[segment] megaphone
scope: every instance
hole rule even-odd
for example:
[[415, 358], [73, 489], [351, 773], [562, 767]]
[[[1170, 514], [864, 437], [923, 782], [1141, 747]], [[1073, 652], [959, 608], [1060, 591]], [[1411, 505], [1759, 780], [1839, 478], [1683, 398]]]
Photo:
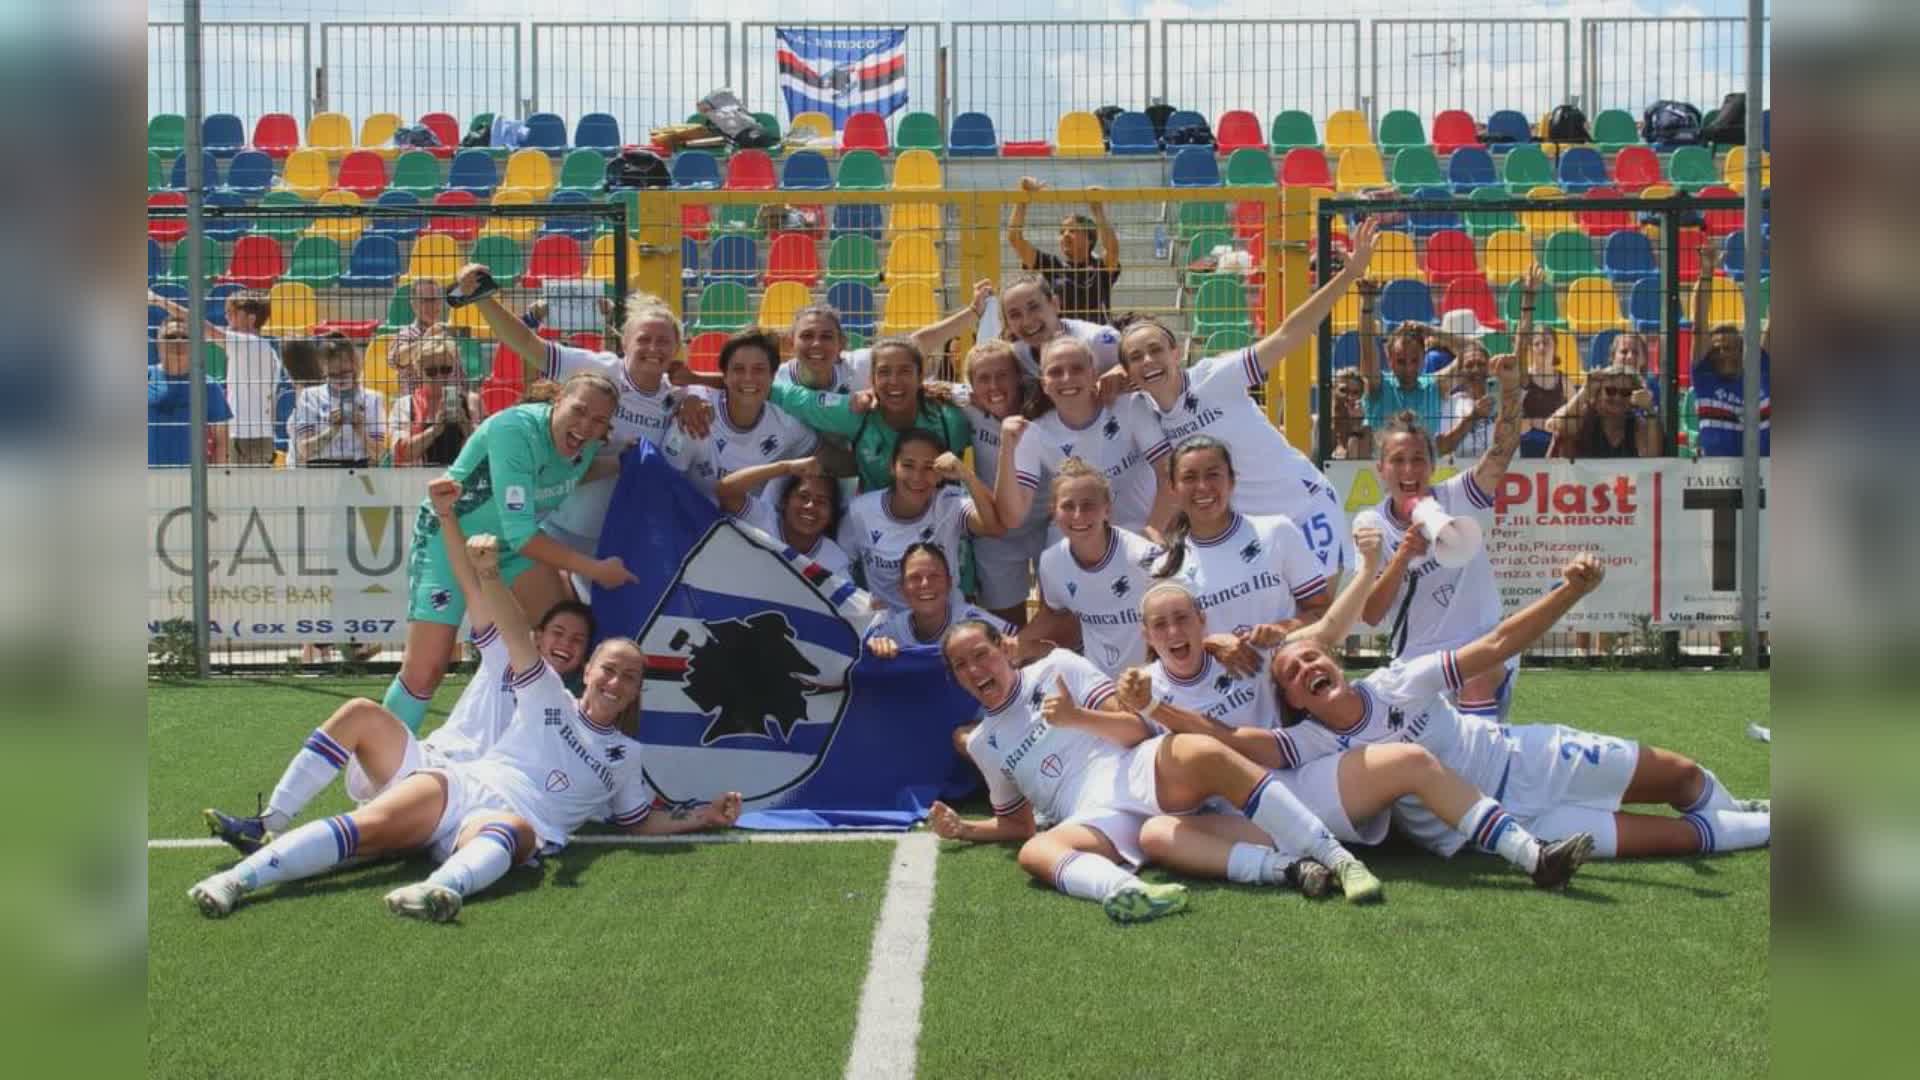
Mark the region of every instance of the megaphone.
[[1434, 498], [1428, 496], [1419, 500], [1412, 509], [1412, 522], [1428, 539], [1432, 555], [1445, 568], [1459, 568], [1469, 563], [1482, 546], [1482, 530], [1478, 522], [1471, 518], [1455, 517], [1445, 512]]

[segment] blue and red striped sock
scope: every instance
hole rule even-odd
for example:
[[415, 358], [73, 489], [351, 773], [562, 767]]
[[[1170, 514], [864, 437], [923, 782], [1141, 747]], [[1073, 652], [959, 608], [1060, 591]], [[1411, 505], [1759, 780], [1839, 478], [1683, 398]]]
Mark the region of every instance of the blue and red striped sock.
[[1521, 823], [1492, 798], [1482, 797], [1463, 816], [1456, 828], [1473, 845], [1483, 851], [1498, 855], [1529, 874], [1537, 867], [1540, 854], [1540, 844]]
[[237, 864], [232, 871], [248, 891], [271, 885], [313, 876], [347, 860], [357, 853], [360, 838], [358, 828], [346, 814], [308, 823], [277, 839]]
[[475, 836], [456, 851], [429, 876], [428, 882], [450, 888], [464, 897], [468, 897], [492, 885], [508, 872], [514, 863], [515, 838], [512, 829], [500, 822], [492, 822], [480, 828]]
[[268, 808], [263, 816], [268, 830], [276, 832], [283, 830], [305, 807], [314, 797], [331, 783], [351, 757], [350, 752], [322, 730], [316, 729], [309, 736], [288, 764], [268, 801]]

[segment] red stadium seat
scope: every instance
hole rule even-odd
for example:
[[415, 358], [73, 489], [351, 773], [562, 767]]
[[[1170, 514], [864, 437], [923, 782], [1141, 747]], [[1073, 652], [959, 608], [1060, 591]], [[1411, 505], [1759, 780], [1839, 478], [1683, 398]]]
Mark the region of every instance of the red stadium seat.
[[567, 344], [573, 347], [595, 352], [605, 352], [607, 345], [605, 335], [598, 333], [582, 331], [568, 335], [565, 340]]
[[217, 280], [221, 283], [235, 283], [251, 289], [268, 289], [285, 270], [285, 256], [279, 241], [272, 236], [252, 234], [241, 237], [235, 244], [229, 259], [227, 271]]
[[1477, 125], [1472, 115], [1462, 110], [1444, 110], [1435, 116], [1431, 134], [1431, 139], [1435, 152], [1442, 155], [1449, 154], [1457, 149], [1481, 146]]
[[[1605, 237], [1616, 231], [1629, 230], [1635, 228], [1635, 214], [1630, 211], [1598, 211], [1584, 210], [1576, 212], [1576, 219], [1583, 232], [1592, 237]], [[1618, 199], [1623, 197], [1619, 190], [1611, 187], [1597, 187], [1588, 190], [1583, 197], [1590, 199]]]
[[579, 242], [573, 236], [554, 234], [539, 237], [530, 253], [527, 269], [520, 280], [526, 288], [541, 288], [547, 278], [567, 279], [585, 277], [585, 261]]
[[384, 161], [379, 154], [371, 150], [356, 150], [346, 155], [340, 164], [336, 187], [357, 194], [364, 200], [374, 199], [387, 188], [388, 180]]
[[[428, 219], [424, 232], [432, 233], [446, 233], [462, 243], [472, 243], [477, 237], [482, 225], [481, 217], [433, 217]], [[460, 190], [451, 190], [436, 195], [433, 201], [434, 206], [478, 206], [478, 200], [472, 192]]]
[[1439, 313], [1443, 315], [1448, 311], [1466, 309], [1474, 312], [1481, 325], [1493, 329], [1503, 329], [1505, 324], [1500, 316], [1495, 298], [1485, 278], [1460, 276], [1449, 281], [1438, 308]]
[[[1716, 209], [1703, 212], [1704, 226], [1708, 235], [1717, 238], [1723, 238], [1744, 229], [1744, 213], [1737, 209], [1728, 210]], [[1739, 194], [1727, 186], [1713, 186], [1702, 189], [1697, 196], [1701, 198], [1740, 198]]]
[[487, 381], [519, 387], [525, 382], [525, 367], [522, 358], [515, 352], [504, 345], [496, 346], [492, 359]]
[[1258, 202], [1239, 202], [1232, 205], [1231, 218], [1235, 237], [1244, 239], [1260, 233], [1265, 223], [1265, 205]]
[[1024, 141], [1007, 141], [1002, 144], [1001, 155], [1007, 157], [1047, 157], [1053, 154], [1053, 146], [1044, 140], [1026, 140]]
[[481, 389], [482, 410], [484, 415], [491, 416], [519, 403], [522, 396], [521, 385], [489, 378], [483, 382]]
[[1660, 161], [1655, 151], [1649, 146], [1628, 146], [1619, 151], [1613, 163], [1613, 173], [1615, 185], [1622, 190], [1636, 194], [1648, 187], [1663, 182]]
[[774, 235], [768, 254], [768, 268], [763, 278], [764, 284], [786, 281], [798, 282], [811, 288], [819, 282], [821, 273], [814, 237], [793, 231]]
[[298, 121], [287, 113], [268, 113], [260, 116], [256, 122], [251, 139], [253, 148], [265, 153], [276, 160], [285, 160], [300, 144]]
[[439, 146], [428, 148], [435, 158], [450, 159], [458, 149], [461, 138], [460, 129], [457, 119], [450, 114], [443, 112], [431, 112], [421, 116], [419, 121], [420, 125], [427, 127], [440, 142]]
[[[187, 219], [183, 216], [176, 218], [148, 218], [148, 232], [150, 237], [160, 243], [174, 243], [183, 238], [187, 230]], [[184, 209], [188, 199], [184, 192], [166, 191], [149, 195], [147, 202], [148, 207], [176, 207]]]
[[740, 190], [763, 191], [776, 189], [778, 184], [771, 158], [764, 150], [748, 148], [737, 151], [728, 159], [723, 187], [728, 190]]
[[841, 137], [841, 150], [867, 149], [884, 156], [890, 152], [890, 145], [885, 118], [876, 113], [861, 112], [848, 115]]
[[316, 336], [323, 336], [330, 332], [339, 332], [354, 340], [365, 341], [371, 340], [377, 331], [379, 324], [378, 320], [330, 320], [313, 324], [310, 332]]
[[1679, 249], [1679, 277], [1681, 282], [1689, 284], [1699, 279], [1701, 272], [1701, 266], [1698, 250], [1702, 230], [1695, 228], [1684, 228], [1680, 230]]
[[1312, 147], [1297, 147], [1288, 151], [1282, 163], [1281, 185], [1289, 186], [1333, 187], [1334, 183], [1327, 159], [1320, 149]]
[[1458, 278], [1484, 278], [1472, 238], [1464, 232], [1457, 230], [1443, 230], [1428, 238], [1425, 249], [1424, 266], [1428, 281], [1443, 287]]
[[1267, 145], [1259, 118], [1247, 110], [1229, 110], [1221, 115], [1215, 131], [1218, 153], [1229, 154], [1236, 149], [1251, 147], [1264, 150]]
[[715, 374], [719, 373], [718, 356], [728, 337], [725, 332], [711, 331], [696, 335], [688, 344], [688, 360], [690, 368], [697, 372]]

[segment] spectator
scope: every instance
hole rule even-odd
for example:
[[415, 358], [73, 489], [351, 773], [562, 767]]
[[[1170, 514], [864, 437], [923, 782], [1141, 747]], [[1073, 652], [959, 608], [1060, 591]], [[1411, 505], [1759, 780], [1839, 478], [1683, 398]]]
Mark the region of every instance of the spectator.
[[1373, 456], [1371, 433], [1366, 417], [1366, 381], [1358, 372], [1350, 369], [1334, 373], [1332, 390], [1334, 457], [1345, 460], [1369, 460]]
[[446, 309], [443, 288], [438, 282], [428, 279], [418, 279], [413, 282], [409, 291], [410, 304], [415, 318], [412, 322], [396, 331], [394, 335], [395, 345], [419, 339], [432, 333], [441, 325]]
[[1499, 404], [1499, 386], [1491, 377], [1491, 357], [1484, 345], [1477, 340], [1464, 343], [1457, 362], [1459, 377], [1444, 405], [1444, 420], [1438, 427], [1436, 446], [1439, 454], [1479, 456], [1488, 449]]
[[1566, 459], [1648, 457], [1660, 457], [1664, 444], [1664, 431], [1660, 421], [1651, 411], [1653, 402], [1640, 373], [1625, 365], [1614, 365], [1593, 374], [1571, 400], [1554, 413], [1546, 423], [1552, 439], [1547, 456]]
[[1650, 373], [1653, 353], [1653, 346], [1649, 338], [1633, 332], [1620, 332], [1614, 337], [1608, 355], [1607, 366], [1625, 366], [1631, 368], [1642, 377], [1642, 383], [1652, 397], [1653, 408], [1657, 409], [1661, 400], [1660, 376]]
[[[258, 335], [270, 317], [271, 305], [267, 294], [256, 290], [245, 290], [231, 294], [224, 303], [227, 324], [224, 328], [210, 321], [203, 326], [206, 340], [222, 343], [228, 357], [225, 389], [233, 416], [229, 440], [229, 461], [234, 464], [271, 466], [274, 461], [274, 399], [278, 389], [282, 364], [274, 342]], [[183, 304], [149, 293], [149, 303], [163, 308], [175, 319], [186, 320], [189, 312]]]
[[1523, 429], [1520, 453], [1523, 458], [1545, 457], [1551, 444], [1551, 434], [1546, 424], [1568, 401], [1561, 359], [1557, 356], [1558, 337], [1549, 327], [1534, 328], [1533, 319], [1538, 292], [1548, 282], [1545, 269], [1535, 263], [1523, 279], [1521, 314], [1515, 337], [1524, 374], [1522, 411]]
[[430, 465], [450, 466], [483, 414], [479, 395], [468, 388], [458, 344], [448, 337], [435, 335], [398, 347], [410, 355], [408, 367], [416, 373], [415, 388], [400, 395], [393, 404], [388, 427], [392, 440], [394, 466]]
[[1445, 389], [1453, 381], [1456, 365], [1451, 363], [1433, 372], [1423, 372], [1429, 348], [1442, 348], [1457, 356], [1464, 348], [1465, 339], [1416, 321], [1402, 322], [1389, 333], [1386, 350], [1390, 376], [1383, 378], [1380, 372], [1375, 306], [1380, 287], [1378, 282], [1363, 278], [1355, 286], [1361, 297], [1359, 325], [1359, 371], [1367, 384], [1366, 411], [1367, 426], [1375, 431], [1384, 427], [1388, 419], [1403, 411], [1413, 411], [1425, 426], [1438, 428], [1444, 416]]
[[[191, 397], [189, 335], [185, 320], [170, 316], [158, 328], [157, 347], [160, 363], [148, 366], [148, 466], [182, 466], [191, 464]], [[224, 464], [228, 458], [230, 409], [223, 384], [210, 379], [206, 383], [206, 419], [209, 437], [208, 464]]]
[[[1691, 374], [1694, 403], [1698, 418], [1698, 452], [1701, 457], [1742, 457], [1745, 427], [1744, 356], [1743, 328], [1729, 323], [1711, 324], [1711, 289], [1735, 287], [1709, 270], [1717, 263], [1712, 239], [1703, 237], [1700, 249], [1702, 273], [1693, 290], [1693, 325], [1710, 330], [1696, 332]], [[1762, 327], [1759, 381], [1759, 455], [1770, 456], [1770, 322]]]
[[368, 467], [382, 450], [386, 432], [385, 404], [383, 395], [360, 386], [361, 357], [352, 340], [340, 332], [330, 332], [323, 336], [325, 382], [300, 392], [290, 424], [290, 441], [298, 445], [298, 460], [307, 467]]
[[320, 385], [324, 380], [323, 356], [318, 342], [310, 337], [284, 339], [280, 346], [281, 359], [287, 375], [287, 382], [276, 394], [276, 416], [279, 416], [278, 395], [283, 392], [291, 395], [285, 421], [277, 423], [277, 441], [284, 446], [283, 466], [287, 468], [295, 468], [299, 465], [297, 440], [291, 438], [289, 431], [293, 404], [297, 402], [300, 394], [309, 388]]
[[[1023, 233], [1029, 202], [1016, 203], [1009, 223], [1008, 238], [1023, 267], [1045, 277], [1058, 300], [1061, 316], [1097, 324], [1110, 323], [1112, 290], [1121, 272], [1118, 240], [1100, 202], [1089, 203], [1090, 215], [1070, 214], [1061, 223], [1059, 235], [1060, 256], [1040, 251], [1026, 240]], [[1045, 190], [1046, 184], [1032, 177], [1021, 177], [1020, 188], [1029, 193]], [[1088, 186], [1087, 191], [1099, 191], [1097, 187]], [[1096, 237], [1100, 254], [1095, 256]]]

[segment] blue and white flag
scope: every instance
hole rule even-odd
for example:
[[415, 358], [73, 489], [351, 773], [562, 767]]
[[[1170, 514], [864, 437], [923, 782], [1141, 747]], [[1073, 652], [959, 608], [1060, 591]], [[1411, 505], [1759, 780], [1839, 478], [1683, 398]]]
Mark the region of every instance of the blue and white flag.
[[948, 677], [937, 650], [925, 649], [885, 662], [864, 655], [860, 641], [871, 616], [867, 593], [766, 534], [724, 515], [665, 461], [653, 444], [643, 441], [627, 452], [601, 537], [600, 555], [619, 555], [640, 583], [615, 590], [594, 589], [592, 604], [600, 636], [632, 635], [647, 656], [640, 729], [646, 777], [670, 805], [703, 802], [732, 789], [743, 793], [747, 811], [740, 824], [747, 828], [907, 827], [922, 818], [934, 798], [957, 796], [973, 786], [971, 769], [952, 752], [951, 731], [977, 715], [978, 705]]
[[848, 116], [859, 111], [889, 115], [907, 105], [906, 42], [907, 28], [892, 29], [777, 29], [779, 82], [791, 116], [812, 110], [829, 115], [836, 131], [841, 130]]

